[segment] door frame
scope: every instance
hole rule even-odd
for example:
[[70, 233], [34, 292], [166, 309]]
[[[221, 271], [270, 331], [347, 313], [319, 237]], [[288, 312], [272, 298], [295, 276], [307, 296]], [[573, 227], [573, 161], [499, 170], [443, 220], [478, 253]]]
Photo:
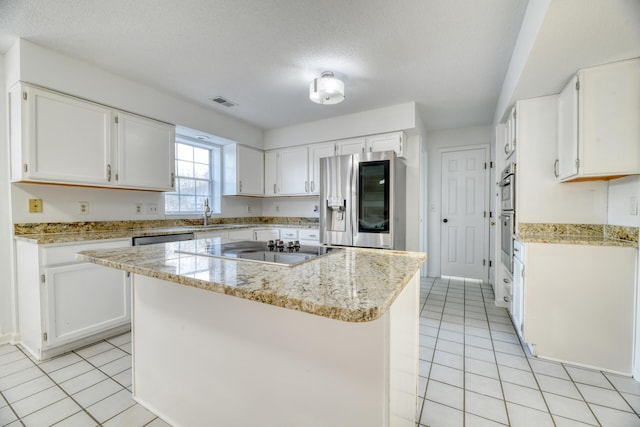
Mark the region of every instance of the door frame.
[[482, 256], [486, 262], [483, 269], [482, 282], [489, 283], [490, 277], [490, 269], [489, 265], [491, 261], [490, 245], [491, 197], [491, 188], [490, 184], [491, 174], [491, 143], [466, 145], [451, 147], [443, 147], [438, 149], [439, 161], [438, 186], [440, 207], [438, 213], [437, 226], [435, 231], [437, 232], [439, 256], [439, 269], [442, 274], [442, 258], [440, 254], [442, 253], [442, 190], [442, 157], [444, 153], [453, 152], [466, 151], [478, 149], [484, 149], [485, 157], [486, 170], [484, 182], [485, 188], [484, 206], [486, 214], [483, 221], [483, 233], [484, 239], [483, 252]]

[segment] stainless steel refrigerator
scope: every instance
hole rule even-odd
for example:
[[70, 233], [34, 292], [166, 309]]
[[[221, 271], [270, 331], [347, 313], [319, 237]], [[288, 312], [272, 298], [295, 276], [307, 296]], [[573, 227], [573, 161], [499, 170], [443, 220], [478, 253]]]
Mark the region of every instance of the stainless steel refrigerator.
[[406, 169], [404, 164], [396, 155], [394, 151], [386, 151], [320, 158], [320, 244], [405, 250], [405, 185]]

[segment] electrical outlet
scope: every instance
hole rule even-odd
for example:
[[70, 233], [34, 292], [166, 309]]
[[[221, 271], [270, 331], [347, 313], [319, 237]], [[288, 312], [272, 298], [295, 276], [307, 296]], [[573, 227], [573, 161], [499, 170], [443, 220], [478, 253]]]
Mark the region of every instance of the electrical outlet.
[[278, 212], [280, 211], [279, 206], [280, 205], [275, 205], [275, 211]]
[[154, 215], [158, 213], [158, 205], [154, 203], [151, 203], [147, 204], [147, 213], [150, 214]]
[[143, 204], [141, 203], [136, 203], [135, 206], [135, 213], [138, 215], [142, 214], [143, 206]]
[[29, 212], [32, 213], [42, 213], [43, 210], [42, 205], [42, 199], [29, 199]]
[[79, 201], [78, 204], [78, 214], [81, 215], [88, 215], [89, 213], [89, 203], [87, 202]]
[[251, 205], [247, 205], [247, 213], [251, 213], [252, 212], [252, 208]]

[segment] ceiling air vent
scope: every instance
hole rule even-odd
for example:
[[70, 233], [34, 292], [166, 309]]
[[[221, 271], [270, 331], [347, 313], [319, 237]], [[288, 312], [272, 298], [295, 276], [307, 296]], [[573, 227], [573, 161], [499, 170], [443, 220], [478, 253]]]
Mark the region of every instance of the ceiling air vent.
[[217, 96], [210, 99], [216, 103], [220, 104], [226, 107], [231, 107], [239, 105], [221, 96]]

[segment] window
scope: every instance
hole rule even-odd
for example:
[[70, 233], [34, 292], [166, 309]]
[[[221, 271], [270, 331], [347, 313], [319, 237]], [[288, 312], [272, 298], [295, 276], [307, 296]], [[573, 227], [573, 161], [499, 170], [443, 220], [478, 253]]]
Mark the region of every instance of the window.
[[204, 200], [208, 199], [212, 213], [220, 213], [220, 147], [212, 144], [205, 144], [187, 137], [180, 136], [176, 137], [176, 152], [175, 167], [176, 173], [175, 192], [165, 194], [165, 214], [202, 214], [204, 209]]

